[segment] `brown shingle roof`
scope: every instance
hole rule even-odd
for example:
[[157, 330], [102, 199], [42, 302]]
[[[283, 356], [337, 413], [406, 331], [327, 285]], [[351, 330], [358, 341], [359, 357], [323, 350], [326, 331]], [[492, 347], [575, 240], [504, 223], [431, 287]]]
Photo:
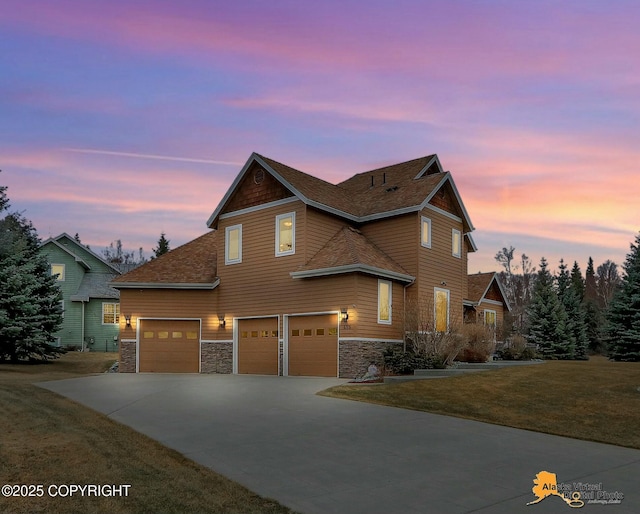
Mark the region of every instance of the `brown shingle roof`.
[[468, 294], [467, 299], [476, 304], [483, 300], [489, 288], [494, 280], [499, 290], [506, 309], [510, 311], [511, 309], [507, 297], [496, 272], [487, 272], [468, 275]]
[[476, 303], [480, 301], [483, 297], [495, 275], [495, 272], [490, 272], [488, 273], [480, 273], [468, 275], [468, 299]]
[[190, 242], [183, 245], [115, 279], [111, 284], [116, 288], [134, 284], [156, 284], [158, 288], [164, 285], [206, 286], [214, 287], [217, 277], [216, 231], [211, 231]]
[[346, 225], [303, 266], [291, 274], [293, 278], [302, 278], [352, 272], [362, 272], [410, 282], [414, 279], [397, 263], [365, 237], [360, 231]]
[[426, 173], [417, 180], [416, 176], [436, 157], [432, 155], [358, 174], [343, 182], [335, 185], [266, 157], [259, 155], [259, 157], [298, 191], [308, 199], [357, 217], [364, 217], [419, 205], [431, 194], [436, 186], [442, 181], [445, 174], [441, 172], [433, 173]]

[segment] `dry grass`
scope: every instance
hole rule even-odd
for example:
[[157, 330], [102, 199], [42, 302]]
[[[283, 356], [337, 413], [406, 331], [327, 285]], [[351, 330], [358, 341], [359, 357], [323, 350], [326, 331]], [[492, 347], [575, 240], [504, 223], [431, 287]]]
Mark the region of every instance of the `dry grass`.
[[331, 388], [321, 393], [326, 396], [356, 400], [466, 418], [480, 421], [640, 449], [640, 379], [640, 363], [613, 363], [603, 357], [594, 357], [587, 361], [551, 361], [538, 365], [506, 368], [447, 378], [368, 386], [347, 385]]
[[23, 513], [29, 512], [92, 513], [96, 512], [123, 513], [156, 512], [161, 513], [238, 513], [253, 512], [282, 513], [291, 511], [276, 502], [260, 497], [243, 487], [163, 446], [149, 438], [96, 412], [49, 391], [33, 386], [34, 382], [73, 377], [107, 370], [115, 358], [114, 354], [73, 352], [47, 364], [0, 365], [0, 484], [45, 484], [45, 490], [52, 484], [132, 484], [127, 497], [84, 497], [51, 498], [46, 494], [40, 498], [0, 498], [0, 512]]

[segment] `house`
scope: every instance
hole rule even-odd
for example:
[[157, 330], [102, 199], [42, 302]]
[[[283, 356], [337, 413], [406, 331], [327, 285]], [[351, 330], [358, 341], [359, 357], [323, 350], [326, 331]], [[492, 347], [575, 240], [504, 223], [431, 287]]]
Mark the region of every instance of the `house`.
[[58, 346], [77, 349], [87, 348], [97, 351], [118, 351], [119, 317], [120, 310], [119, 299], [119, 291], [110, 286], [110, 282], [120, 274], [119, 270], [64, 232], [59, 236], [48, 239], [41, 244], [40, 249], [50, 263], [52, 276], [56, 274], [63, 298], [63, 323], [56, 335]]
[[482, 323], [494, 329], [501, 326], [505, 320], [505, 314], [511, 310], [506, 294], [497, 273], [493, 272], [487, 273], [480, 273], [468, 275], [468, 292], [466, 300], [464, 302], [464, 322], [478, 323]]
[[365, 371], [371, 360], [379, 360], [382, 350], [404, 342], [406, 312], [426, 298], [437, 330], [445, 330], [463, 320], [465, 303], [477, 308], [468, 298], [467, 255], [477, 250], [470, 233], [475, 230], [450, 173], [444, 171], [436, 154], [355, 175], [340, 184], [332, 184], [258, 154], [253, 153], [207, 221], [210, 232], [114, 280], [111, 285], [121, 293], [120, 345], [120, 372], [209, 372], [352, 377]]

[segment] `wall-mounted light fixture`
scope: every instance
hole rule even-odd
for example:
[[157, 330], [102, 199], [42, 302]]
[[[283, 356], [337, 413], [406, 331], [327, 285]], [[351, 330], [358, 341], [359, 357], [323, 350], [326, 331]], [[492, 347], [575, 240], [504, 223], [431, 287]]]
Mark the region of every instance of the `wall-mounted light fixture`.
[[125, 319], [126, 325], [127, 328], [131, 328], [131, 315], [125, 315]]
[[219, 325], [221, 328], [225, 327], [226, 323], [224, 316], [225, 315], [219, 315], [218, 317], [219, 321]]
[[343, 322], [347, 322], [349, 317], [347, 307], [342, 307], [341, 310], [341, 321]]

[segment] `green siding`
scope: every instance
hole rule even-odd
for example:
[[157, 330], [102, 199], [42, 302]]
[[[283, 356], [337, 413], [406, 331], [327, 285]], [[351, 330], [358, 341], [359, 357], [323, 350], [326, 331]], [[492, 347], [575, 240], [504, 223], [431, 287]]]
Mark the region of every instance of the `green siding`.
[[[119, 300], [99, 299], [91, 299], [85, 306], [85, 337], [93, 337], [94, 343], [90, 346], [91, 350], [100, 351], [118, 351], [117, 343], [119, 332], [119, 324], [102, 324], [102, 303], [119, 303]], [[114, 336], [116, 340], [116, 345], [114, 345]]]
[[78, 289], [85, 272], [84, 268], [69, 254], [54, 245], [46, 245], [42, 250], [47, 257], [50, 264], [65, 264], [65, 280], [57, 282], [63, 294], [64, 304], [64, 317], [61, 329], [56, 333], [56, 337], [60, 337], [60, 342], [62, 346], [82, 345], [82, 306], [80, 302], [73, 302], [69, 299]]
[[119, 303], [118, 299], [109, 299], [91, 298], [88, 302], [72, 301], [71, 297], [76, 294], [86, 273], [97, 272], [114, 272], [111, 268], [91, 253], [71, 240], [65, 237], [57, 239], [57, 243], [65, 246], [75, 255], [84, 261], [91, 269], [87, 270], [83, 264], [78, 263], [74, 257], [52, 242], [41, 247], [41, 251], [46, 257], [50, 264], [65, 264], [65, 280], [57, 282], [63, 294], [64, 304], [64, 319], [60, 330], [54, 335], [60, 339], [61, 347], [81, 347], [83, 343], [83, 312], [84, 314], [84, 339], [94, 337], [94, 344], [89, 347], [94, 351], [118, 351], [118, 347], [114, 343], [114, 337], [118, 337], [119, 329], [118, 325], [102, 325], [102, 302]]

